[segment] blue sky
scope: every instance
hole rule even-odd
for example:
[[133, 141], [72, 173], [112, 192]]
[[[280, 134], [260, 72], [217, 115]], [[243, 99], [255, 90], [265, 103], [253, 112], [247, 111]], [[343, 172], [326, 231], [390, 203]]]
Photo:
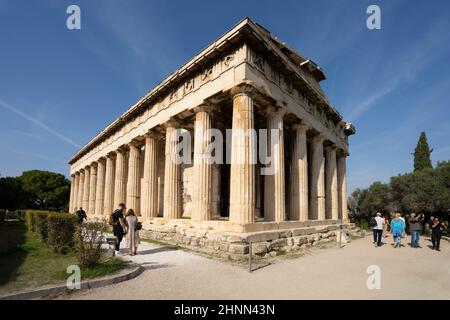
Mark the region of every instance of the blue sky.
[[[37, 168], [68, 174], [67, 160], [70, 156], [159, 82], [244, 17], [248, 16], [263, 25], [306, 57], [312, 59], [324, 69], [327, 77], [322, 85], [330, 101], [343, 116], [357, 126], [357, 134], [350, 138], [350, 156], [348, 160], [348, 188], [366, 187], [374, 181], [388, 181], [389, 177], [412, 170], [412, 154], [420, 131], [426, 131], [432, 151], [432, 162], [450, 159], [450, 1], [239, 1], [128, 1], [102, 0], [88, 1], [0, 0], [0, 176], [16, 176], [25, 170]], [[81, 30], [69, 31], [66, 27], [66, 7], [74, 3], [81, 7]], [[367, 8], [371, 3], [381, 6], [381, 30], [366, 29]]]

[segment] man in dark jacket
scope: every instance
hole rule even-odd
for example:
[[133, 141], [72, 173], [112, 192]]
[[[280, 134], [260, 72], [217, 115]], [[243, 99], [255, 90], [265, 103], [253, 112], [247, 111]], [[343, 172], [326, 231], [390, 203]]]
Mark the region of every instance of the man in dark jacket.
[[414, 248], [420, 248], [419, 242], [420, 234], [423, 228], [422, 226], [423, 216], [422, 214], [417, 215], [416, 213], [412, 213], [408, 221], [411, 235], [411, 247]]
[[78, 223], [81, 224], [83, 223], [83, 220], [87, 220], [87, 216], [85, 211], [84, 211], [82, 207], [80, 207], [78, 211], [76, 213], [78, 217]]
[[111, 223], [113, 226], [113, 233], [116, 238], [116, 243], [115, 248], [116, 254], [119, 254], [120, 248], [120, 244], [126, 231], [126, 227], [124, 217], [125, 210], [126, 208], [125, 204], [121, 203], [120, 203], [117, 208], [111, 215]]

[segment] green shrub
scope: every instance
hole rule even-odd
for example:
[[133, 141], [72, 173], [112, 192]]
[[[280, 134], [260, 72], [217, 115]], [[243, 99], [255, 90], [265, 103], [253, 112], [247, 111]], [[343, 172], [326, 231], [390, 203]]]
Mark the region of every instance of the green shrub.
[[55, 252], [64, 253], [68, 252], [74, 248], [74, 234], [76, 229], [77, 223], [77, 217], [74, 215], [66, 213], [52, 213], [47, 216], [48, 230], [48, 237], [47, 244], [53, 248]]
[[48, 237], [48, 222], [47, 218], [50, 213], [51, 212], [34, 212], [33, 215], [33, 222], [35, 231], [38, 235], [41, 241], [46, 242]]
[[103, 252], [102, 245], [103, 238], [108, 226], [106, 221], [98, 221], [81, 224], [77, 226], [74, 239], [77, 252], [78, 261], [81, 267], [89, 267], [97, 265], [100, 261]]

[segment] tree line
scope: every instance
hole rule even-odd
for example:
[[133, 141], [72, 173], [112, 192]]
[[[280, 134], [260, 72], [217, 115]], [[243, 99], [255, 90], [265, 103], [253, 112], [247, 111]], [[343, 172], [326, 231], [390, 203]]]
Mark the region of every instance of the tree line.
[[395, 212], [399, 212], [408, 214], [414, 212], [443, 217], [447, 217], [450, 212], [450, 161], [437, 162], [437, 166], [433, 168], [430, 157], [432, 150], [430, 150], [425, 133], [422, 131], [414, 153], [414, 170], [413, 172], [391, 177], [389, 183], [374, 182], [366, 189], [356, 189], [348, 199], [348, 203], [351, 217], [355, 220], [366, 219], [378, 212], [385, 214], [389, 214]]
[[20, 176], [14, 177], [4, 177], [0, 178], [0, 208], [12, 210], [23, 209], [33, 209], [59, 211], [67, 211], [70, 194], [70, 181], [61, 174], [47, 171], [35, 170], [25, 171]]

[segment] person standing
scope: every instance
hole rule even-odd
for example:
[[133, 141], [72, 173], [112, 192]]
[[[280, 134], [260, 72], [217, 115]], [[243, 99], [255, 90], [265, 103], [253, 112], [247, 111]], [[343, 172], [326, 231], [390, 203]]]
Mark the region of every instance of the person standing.
[[430, 216], [430, 219], [427, 221], [426, 226], [428, 230], [427, 231], [428, 235], [431, 241], [432, 235], [432, 227], [434, 219], [434, 216]]
[[411, 234], [411, 247], [414, 248], [420, 248], [419, 242], [420, 234], [422, 229], [422, 225], [423, 215], [418, 215], [415, 213], [411, 213], [411, 215], [408, 221], [409, 225], [409, 229]]
[[406, 226], [404, 221], [401, 217], [400, 213], [396, 213], [394, 218], [391, 222], [391, 231], [393, 236], [394, 244], [394, 248], [397, 248], [401, 246], [401, 239], [404, 233], [405, 229]]
[[82, 224], [84, 220], [87, 220], [87, 216], [85, 211], [84, 211], [82, 207], [80, 207], [79, 210], [78, 209], [76, 213], [78, 218], [78, 223], [81, 224]]
[[129, 253], [132, 256], [137, 254], [138, 245], [140, 244], [139, 229], [139, 223], [137, 218], [133, 210], [134, 209], [129, 209], [127, 212], [125, 220], [127, 228], [127, 232], [126, 236]]
[[120, 251], [120, 244], [126, 231], [126, 226], [124, 218], [124, 213], [126, 208], [125, 204], [121, 203], [120, 203], [115, 211], [111, 214], [110, 219], [110, 223], [113, 227], [113, 233], [116, 238], [115, 250], [117, 255]]
[[389, 220], [387, 216], [384, 216], [383, 233], [383, 238], [389, 237], [388, 236], [388, 232], [390, 227], [390, 223]]
[[440, 251], [440, 242], [442, 235], [443, 230], [447, 229], [447, 225], [441, 220], [437, 219], [439, 218], [434, 218], [432, 228], [432, 236], [431, 234], [432, 240], [433, 250]]
[[383, 218], [381, 217], [381, 213], [379, 212], [377, 212], [376, 216], [373, 223], [374, 224], [373, 229], [374, 246], [377, 247], [381, 246], [382, 235], [383, 231], [384, 223], [385, 223]]

